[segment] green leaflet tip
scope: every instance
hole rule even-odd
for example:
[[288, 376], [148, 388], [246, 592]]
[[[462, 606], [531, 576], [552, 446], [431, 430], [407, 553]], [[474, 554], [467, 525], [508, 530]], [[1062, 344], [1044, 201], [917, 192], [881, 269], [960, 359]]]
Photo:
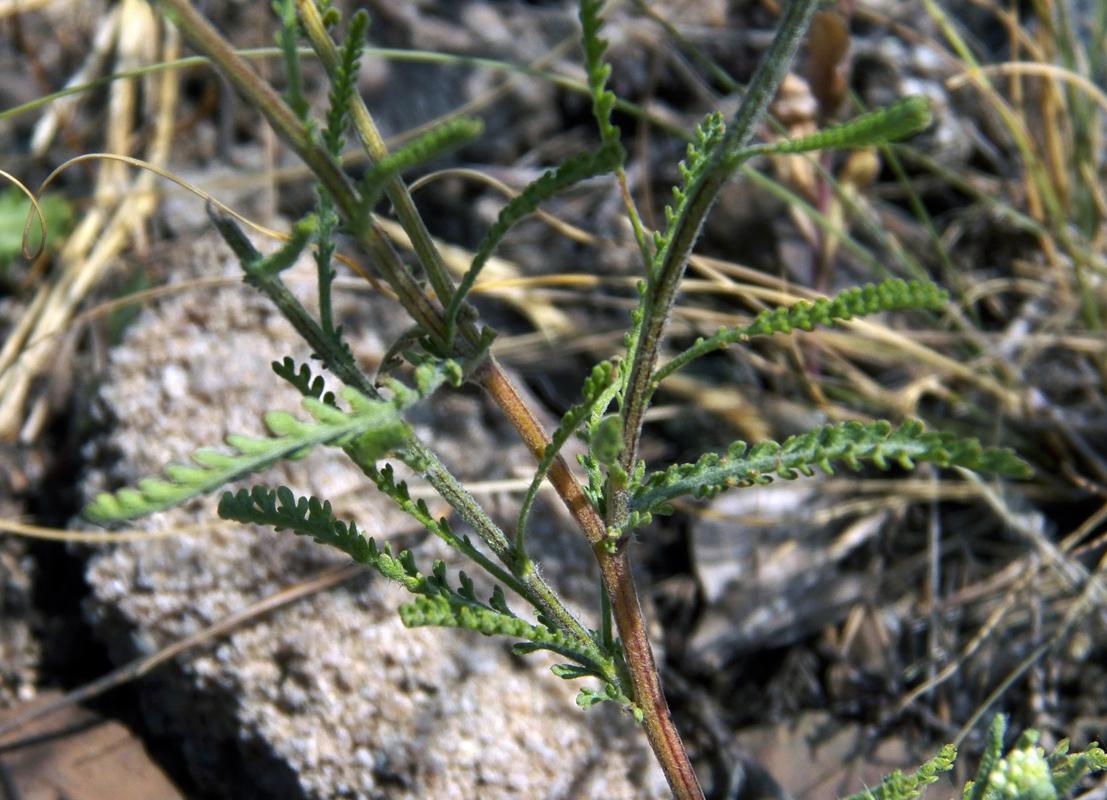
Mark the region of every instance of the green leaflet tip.
[[740, 161], [756, 154], [794, 154], [827, 149], [853, 149], [876, 146], [903, 139], [920, 132], [931, 124], [932, 118], [929, 102], [924, 96], [916, 95], [895, 102], [885, 108], [867, 113], [845, 123], [821, 130], [808, 136], [748, 148], [734, 155]]

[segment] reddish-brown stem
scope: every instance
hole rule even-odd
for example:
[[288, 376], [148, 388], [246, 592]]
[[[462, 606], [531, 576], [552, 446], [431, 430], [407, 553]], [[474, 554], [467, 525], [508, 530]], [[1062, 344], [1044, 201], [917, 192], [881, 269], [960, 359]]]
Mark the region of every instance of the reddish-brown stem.
[[[642, 712], [648, 740], [665, 773], [675, 797], [679, 800], [702, 800], [703, 795], [669, 710], [644, 622], [626, 551], [628, 539], [609, 542], [602, 517], [585, 495], [565, 460], [559, 455], [551, 466], [548, 476], [563, 502], [591, 543], [600, 568], [601, 578], [611, 602], [612, 612], [622, 645], [636, 704]], [[489, 354], [471, 373], [472, 379], [479, 383], [502, 410], [536, 459], [540, 461], [550, 440], [542, 426], [493, 357]], [[608, 548], [614, 542], [614, 551]]]
[[[549, 437], [531, 409], [521, 397], [496, 360], [489, 354], [470, 372], [470, 377], [480, 385], [500, 408], [536, 459], [541, 460], [550, 441]], [[601, 518], [583, 492], [579, 484], [562, 456], [558, 455], [550, 468], [548, 476], [551, 483], [593, 546], [602, 545], [605, 538], [605, 527]]]
[[626, 546], [628, 539], [618, 541], [614, 553], [610, 553], [602, 544], [594, 549], [599, 563], [603, 583], [611, 601], [612, 612], [624, 652], [636, 703], [643, 713], [643, 721], [649, 742], [666, 775], [671, 790], [677, 800], [703, 800], [703, 793], [671, 715], [664, 695], [633, 579]]

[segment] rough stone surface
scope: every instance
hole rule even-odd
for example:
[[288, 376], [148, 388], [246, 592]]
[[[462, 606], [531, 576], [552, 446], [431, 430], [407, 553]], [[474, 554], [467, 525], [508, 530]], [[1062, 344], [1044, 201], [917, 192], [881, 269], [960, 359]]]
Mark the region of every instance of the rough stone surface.
[[[147, 689], [147, 718], [155, 730], [181, 734], [189, 767], [204, 789], [235, 797], [404, 798], [666, 797], [668, 792], [640, 730], [613, 706], [582, 712], [572, 702], [577, 687], [551, 676], [549, 659], [514, 657], [506, 643], [455, 630], [404, 630], [395, 611], [406, 595], [378, 577], [367, 577], [257, 619], [184, 660]], [[99, 399], [114, 429], [92, 456], [119, 458], [88, 477], [88, 492], [132, 482], [233, 432], [260, 434], [260, 413], [273, 408], [297, 409], [296, 393], [269, 373], [269, 362], [291, 353], [303, 362], [308, 355], [281, 318], [253, 291], [244, 287], [186, 292], [142, 314], [120, 347], [111, 351], [110, 371]], [[293, 535], [225, 523], [201, 534], [120, 545], [91, 558], [87, 574], [93, 592], [87, 611], [119, 660], [153, 651], [345, 559], [341, 555]], [[433, 558], [452, 558], [437, 540], [428, 541], [332, 449], [274, 469], [258, 481], [330, 498], [339, 517], [355, 520], [369, 535], [412, 546], [425, 570]], [[508, 477], [527, 455], [492, 431], [479, 396], [451, 392], [412, 419], [417, 429], [466, 480]], [[552, 508], [538, 509], [531, 530], [543, 569], [581, 608], [595, 608], [595, 582], [589, 554]], [[338, 307], [359, 358], [371, 369], [403, 325], [384, 299], [361, 295], [344, 297]], [[220, 245], [208, 237], [199, 241], [177, 278], [237, 272]], [[142, 523], [151, 530], [214, 518], [214, 499], [209, 498]], [[294, 269], [288, 283], [303, 296], [310, 286], [310, 271]], [[513, 499], [495, 496], [489, 506], [509, 522]]]
[[0, 541], [0, 708], [6, 708], [33, 698], [41, 646], [32, 633], [32, 584], [34, 573], [34, 564], [25, 542], [13, 537], [6, 537]]
[[[36, 614], [34, 607], [34, 584], [37, 566], [27, 539], [0, 532], [0, 710], [34, 698], [42, 647], [35, 635]], [[4, 443], [0, 445], [0, 519], [19, 520], [25, 513], [25, 507], [19, 498], [33, 481], [41, 479], [42, 461], [15, 444]], [[0, 323], [6, 322], [5, 315], [11, 309], [0, 306]]]

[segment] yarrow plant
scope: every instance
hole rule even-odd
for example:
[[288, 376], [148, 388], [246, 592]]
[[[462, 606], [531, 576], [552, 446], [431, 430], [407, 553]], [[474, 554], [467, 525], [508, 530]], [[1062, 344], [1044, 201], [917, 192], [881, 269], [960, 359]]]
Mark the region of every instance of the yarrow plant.
[[[311, 169], [319, 184], [315, 210], [295, 223], [289, 240], [271, 256], [259, 253], [228, 214], [209, 206], [212, 222], [241, 262], [245, 281], [269, 298], [311, 347], [322, 368], [346, 386], [335, 396], [310, 367], [287, 360], [273, 365], [274, 372], [302, 394], [307, 420], [276, 412], [264, 416], [271, 438], [229, 437], [230, 452], [198, 449], [191, 465], [170, 465], [165, 477], [97, 497], [84, 511], [89, 519], [105, 525], [162, 510], [320, 446], [339, 448], [397, 506], [491, 577], [496, 589], [481, 598], [465, 571], [452, 577], [441, 562], [421, 566], [410, 551], [397, 552], [364, 536], [354, 521], [336, 519], [329, 501], [262, 486], [221, 496], [221, 517], [290, 531], [338, 548], [408, 590], [413, 598], [399, 609], [405, 626], [459, 627], [514, 639], [517, 654], [550, 650], [565, 660], [553, 672], [566, 680], [598, 679], [578, 692], [582, 708], [607, 700], [621, 704], [641, 723], [676, 798], [702, 798], [702, 793], [668, 709], [631, 575], [632, 534], [682, 497], [708, 498], [726, 490], [868, 463], [909, 468], [923, 462], [1021, 478], [1030, 470], [1014, 453], [925, 428], [920, 422], [827, 425], [781, 442], [737, 443], [688, 463], [653, 471], [638, 455], [643, 423], [658, 386], [685, 365], [723, 347], [889, 311], [942, 309], [949, 298], [938, 286], [894, 280], [763, 313], [747, 326], [720, 329], [662, 365], [660, 357], [685, 269], [704, 222], [722, 186], [755, 155], [870, 146], [913, 134], [929, 124], [928, 103], [917, 96], [805, 138], [757, 144], [752, 141], [819, 0], [793, 0], [733, 119], [712, 112], [695, 130], [661, 231], [647, 231], [626, 189], [622, 133], [612, 117], [617, 98], [608, 88], [601, 0], [580, 0], [579, 15], [589, 92], [600, 145], [548, 171], [506, 205], [485, 235], [461, 281], [453, 282], [413, 203], [400, 173], [480, 136], [480, 120], [461, 117], [431, 130], [398, 150], [388, 151], [355, 86], [370, 19], [364, 10], [350, 17], [337, 41], [341, 15], [325, 0], [275, 1], [288, 80], [285, 98], [264, 82], [187, 0], [163, 0], [162, 5], [198, 52], [206, 56]], [[503, 235], [544, 201], [585, 179], [610, 174], [621, 184], [642, 261], [638, 298], [619, 357], [597, 364], [583, 382], [580, 398], [552, 433], [546, 432], [489, 350], [495, 334], [466, 299]], [[430, 395], [465, 383], [477, 384], [497, 404], [534, 456], [537, 467], [513, 532], [501, 529], [404, 420], [405, 413]], [[391, 377], [377, 383], [359, 370], [330, 307], [336, 234], [341, 231], [358, 243], [413, 321], [412, 333], [390, 350], [387, 361], [410, 365], [408, 383]], [[527, 519], [537, 491], [549, 480], [595, 553], [602, 587], [601, 629], [587, 629], [556, 595], [527, 553]], [[1044, 768], [1021, 748], [989, 769], [967, 800], [1026, 796], [1047, 783], [1059, 792], [1075, 769], [1102, 768], [1102, 754], [1046, 759]], [[396, 475], [392, 463], [401, 463], [425, 478], [481, 541], [483, 549], [430, 511]], [[303, 90], [299, 58], [305, 39], [330, 77], [329, 106], [322, 120], [313, 119]], [[317, 262], [317, 317], [283, 283], [281, 274], [310, 246]], [[411, 241], [425, 282], [402, 261], [370, 210], [386, 197]], [[873, 797], [906, 798], [953, 762], [951, 747], [911, 777], [870, 792]], [[357, 182], [342, 169], [343, 142], [351, 130], [371, 162]], [[587, 444], [581, 484], [559, 451], [575, 435]]]

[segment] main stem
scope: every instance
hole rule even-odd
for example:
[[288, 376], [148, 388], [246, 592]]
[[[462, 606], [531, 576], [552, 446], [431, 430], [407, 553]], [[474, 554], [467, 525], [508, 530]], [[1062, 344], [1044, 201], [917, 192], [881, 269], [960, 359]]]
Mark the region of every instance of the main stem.
[[[557, 455], [547, 476], [590, 543], [600, 568], [601, 579], [610, 600], [612, 611], [622, 646], [635, 703], [642, 712], [647, 738], [677, 800], [703, 800], [703, 794], [667, 705], [631, 571], [625, 539], [614, 542], [614, 551], [610, 549], [604, 521], [582, 490], [563, 457]], [[503, 411], [536, 459], [541, 461], [550, 439], [531, 409], [522, 399], [495, 359], [490, 354], [470, 373]]]

